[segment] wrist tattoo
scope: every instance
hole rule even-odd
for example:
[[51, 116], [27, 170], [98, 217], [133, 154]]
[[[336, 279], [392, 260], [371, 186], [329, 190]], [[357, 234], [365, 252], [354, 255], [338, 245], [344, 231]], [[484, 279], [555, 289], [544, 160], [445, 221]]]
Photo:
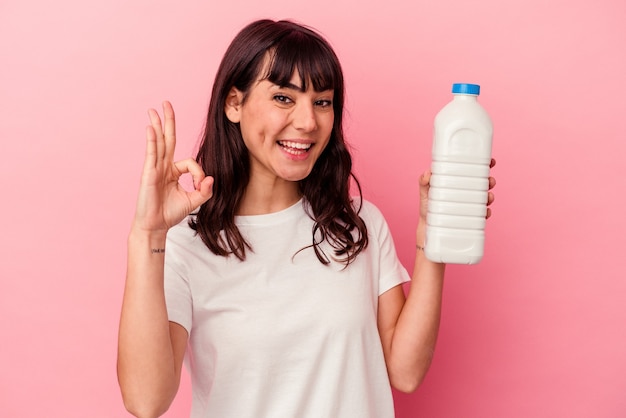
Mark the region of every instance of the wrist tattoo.
[[165, 251], [165, 249], [163, 248], [155, 248], [151, 249], [151, 251], [152, 254], [157, 254], [164, 253]]

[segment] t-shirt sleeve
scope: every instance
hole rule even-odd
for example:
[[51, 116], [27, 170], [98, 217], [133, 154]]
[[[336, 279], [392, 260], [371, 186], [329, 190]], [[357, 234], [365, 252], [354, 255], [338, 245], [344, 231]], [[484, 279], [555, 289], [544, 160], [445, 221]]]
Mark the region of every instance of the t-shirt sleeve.
[[169, 320], [179, 324], [185, 328], [189, 334], [191, 332], [192, 318], [192, 299], [191, 292], [188, 280], [184, 277], [177, 268], [176, 262], [172, 259], [175, 257], [175, 251], [173, 256], [166, 250], [164, 274], [164, 285], [166, 304]]
[[379, 258], [379, 295], [400, 284], [410, 281], [410, 275], [399, 259], [397, 255], [393, 239], [387, 223], [379, 209], [373, 204], [367, 201], [363, 201], [362, 215], [367, 217], [366, 221], [370, 238], [369, 245], [376, 245]]

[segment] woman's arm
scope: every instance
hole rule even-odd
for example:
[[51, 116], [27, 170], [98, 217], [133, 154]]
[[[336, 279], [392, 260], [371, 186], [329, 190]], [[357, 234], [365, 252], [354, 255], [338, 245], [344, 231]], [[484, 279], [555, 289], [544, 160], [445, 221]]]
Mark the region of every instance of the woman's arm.
[[[393, 387], [404, 392], [413, 392], [422, 381], [431, 364], [438, 334], [440, 320], [445, 264], [435, 263], [427, 259], [422, 248], [417, 248], [415, 264], [409, 291], [406, 299], [401, 284], [379, 296], [378, 319], [378, 326], [383, 346], [390, 381]], [[417, 230], [417, 243], [421, 246], [425, 241], [426, 219], [430, 173], [426, 172], [420, 179], [420, 219]], [[487, 205], [491, 204], [494, 199], [493, 193], [489, 192]], [[495, 186], [495, 179], [489, 178], [490, 189]], [[491, 215], [491, 209], [487, 209], [487, 218]], [[496, 165], [493, 159], [491, 166]]]
[[[187, 338], [187, 331], [181, 326], [169, 322], [165, 303], [164, 280], [164, 255], [167, 230], [212, 196], [212, 178], [206, 177], [198, 164], [191, 159], [173, 163], [175, 143], [175, 125], [173, 107], [167, 101], [163, 105], [165, 121], [163, 127], [157, 112], [151, 109], [149, 113], [151, 124], [147, 130], [146, 154], [135, 215], [128, 241], [127, 273], [119, 331], [117, 372], [125, 407], [137, 417], [157, 417], [168, 409], [178, 388]], [[178, 184], [179, 179], [183, 173], [191, 173], [195, 189], [189, 193]]]
[[417, 250], [416, 260], [409, 291], [406, 300], [401, 284], [382, 294], [379, 298], [378, 325], [381, 336], [390, 381], [393, 387], [403, 392], [412, 392], [419, 386], [428, 370], [432, 360], [439, 327], [444, 273], [445, 265], [429, 261], [422, 250]]
[[163, 279], [163, 262], [164, 254], [154, 250], [164, 248], [165, 236], [147, 234], [142, 231], [133, 230], [128, 238], [128, 265], [119, 332], [118, 355], [118, 377], [125, 406], [129, 412], [138, 417], [158, 417], [166, 411], [174, 398], [178, 388], [187, 338], [187, 331], [179, 325], [169, 322], [165, 302]]

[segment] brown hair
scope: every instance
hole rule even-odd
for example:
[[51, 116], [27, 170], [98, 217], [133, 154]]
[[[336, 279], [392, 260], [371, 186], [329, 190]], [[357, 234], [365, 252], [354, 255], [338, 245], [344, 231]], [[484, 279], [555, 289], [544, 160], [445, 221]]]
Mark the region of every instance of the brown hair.
[[334, 258], [344, 262], [347, 267], [368, 244], [366, 225], [358, 215], [361, 206], [355, 209], [349, 194], [349, 185], [352, 178], [361, 196], [361, 187], [351, 171], [352, 159], [344, 141], [342, 121], [344, 100], [344, 86], [342, 70], [337, 57], [328, 42], [311, 29], [289, 21], [258, 20], [248, 25], [237, 34], [225, 53], [215, 78], [204, 134], [196, 158], [206, 174], [214, 177], [214, 196], [199, 208], [199, 212], [189, 223], [214, 254], [224, 256], [232, 254], [244, 261], [246, 249], [251, 249], [236, 226], [235, 214], [249, 180], [250, 171], [249, 154], [241, 136], [239, 125], [230, 121], [224, 113], [226, 97], [233, 86], [244, 94], [244, 100], [252, 84], [258, 79], [265, 57], [269, 54], [271, 60], [265, 78], [279, 86], [287, 86], [296, 69], [301, 78], [301, 87], [304, 92], [310, 82], [315, 91], [334, 90], [333, 104], [334, 124], [329, 142], [307, 177], [299, 182], [301, 192], [307, 203], [305, 207], [309, 216], [315, 221], [312, 233], [312, 246], [320, 262], [327, 264], [331, 261], [319, 246], [325, 240], [334, 248]]

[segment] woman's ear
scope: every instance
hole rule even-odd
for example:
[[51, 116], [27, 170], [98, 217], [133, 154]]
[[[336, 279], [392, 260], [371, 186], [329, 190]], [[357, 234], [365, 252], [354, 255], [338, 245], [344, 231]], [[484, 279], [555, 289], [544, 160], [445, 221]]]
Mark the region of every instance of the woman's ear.
[[235, 123], [239, 123], [241, 119], [241, 109], [243, 98], [243, 93], [236, 88], [232, 87], [227, 96], [225, 103], [224, 110], [227, 117], [231, 122]]

